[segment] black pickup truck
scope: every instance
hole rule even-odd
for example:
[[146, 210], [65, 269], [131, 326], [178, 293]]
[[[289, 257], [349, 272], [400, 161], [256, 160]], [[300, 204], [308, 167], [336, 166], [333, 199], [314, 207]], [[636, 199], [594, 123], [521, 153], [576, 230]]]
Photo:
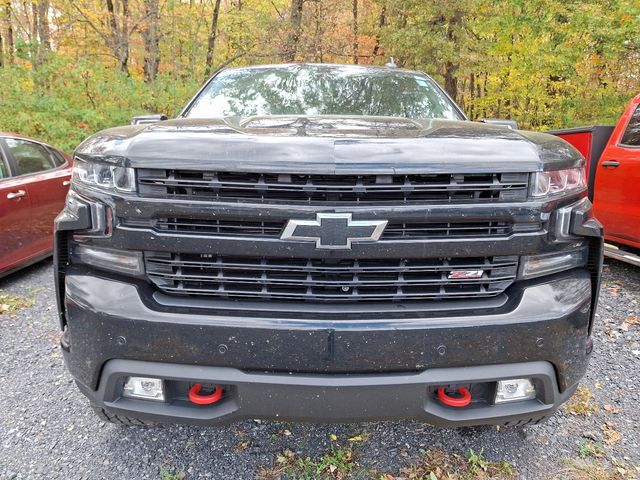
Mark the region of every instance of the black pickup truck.
[[602, 260], [602, 230], [587, 198], [583, 157], [566, 142], [553, 136], [471, 121], [432, 79], [421, 73], [397, 68], [306, 64], [262, 66], [222, 70], [209, 80], [176, 119], [104, 130], [85, 140], [75, 151], [73, 179], [66, 206], [56, 221], [55, 265], [62, 347], [69, 371], [100, 417], [126, 425], [159, 422], [217, 424], [245, 418], [271, 418], [296, 421], [354, 421], [410, 418], [445, 426], [534, 424], [548, 417], [573, 393], [588, 364]]

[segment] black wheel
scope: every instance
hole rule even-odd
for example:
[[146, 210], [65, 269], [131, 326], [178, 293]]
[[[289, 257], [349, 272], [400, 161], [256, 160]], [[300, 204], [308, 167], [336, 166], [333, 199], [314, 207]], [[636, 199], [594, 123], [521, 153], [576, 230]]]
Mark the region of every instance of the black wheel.
[[152, 426], [156, 423], [149, 421], [140, 419], [121, 415], [110, 412], [101, 407], [91, 404], [92, 408], [97, 416], [103, 421], [111, 423], [120, 425], [133, 426]]

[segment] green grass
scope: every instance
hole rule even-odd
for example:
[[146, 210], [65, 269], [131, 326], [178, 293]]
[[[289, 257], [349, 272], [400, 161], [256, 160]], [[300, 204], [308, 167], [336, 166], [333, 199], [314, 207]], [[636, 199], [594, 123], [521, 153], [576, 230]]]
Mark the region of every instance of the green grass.
[[364, 471], [355, 461], [355, 454], [353, 448], [342, 448], [333, 445], [328, 453], [313, 461], [310, 457], [302, 458], [296, 455], [290, 450], [286, 450], [277, 456], [273, 466], [269, 468], [262, 467], [257, 475], [259, 479], [267, 480], [280, 478], [284, 475], [288, 478], [301, 480], [334, 479], [352, 478], [356, 474], [361, 476]]
[[470, 450], [466, 456], [446, 453], [439, 450], [424, 451], [422, 460], [416, 464], [401, 469], [399, 475], [368, 470], [357, 463], [355, 451], [351, 448], [342, 448], [334, 445], [328, 452], [316, 460], [309, 458], [302, 458], [287, 450], [278, 455], [272, 467], [259, 469], [258, 480], [268, 480], [286, 478], [302, 480], [364, 478], [380, 480], [438, 480], [442, 479], [451, 480], [509, 480], [517, 478], [517, 472], [508, 462], [489, 462], [482, 454]]
[[186, 477], [185, 473], [181, 470], [178, 471], [174, 473], [170, 472], [170, 471], [163, 467], [160, 467], [159, 472], [159, 476], [160, 480], [184, 480]]
[[[488, 461], [481, 452], [477, 453], [470, 449], [466, 456], [448, 453], [438, 450], [430, 450], [425, 452], [422, 461], [415, 465], [402, 469], [400, 478], [427, 480], [437, 480], [441, 479], [454, 480], [472, 480], [476, 479], [505, 480], [517, 478], [517, 471], [508, 463], [503, 461], [497, 462]], [[383, 475], [383, 480], [393, 480], [397, 478], [390, 475]]]
[[578, 453], [581, 458], [599, 458], [603, 456], [605, 452], [602, 443], [583, 438], [580, 443]]

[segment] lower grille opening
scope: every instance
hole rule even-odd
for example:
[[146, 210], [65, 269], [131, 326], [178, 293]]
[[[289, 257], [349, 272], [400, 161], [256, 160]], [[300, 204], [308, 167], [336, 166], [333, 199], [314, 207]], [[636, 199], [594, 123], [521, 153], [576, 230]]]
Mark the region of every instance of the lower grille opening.
[[145, 252], [145, 261], [148, 278], [162, 292], [171, 295], [234, 299], [324, 302], [343, 302], [433, 300], [492, 297], [500, 294], [515, 280], [518, 264], [518, 256], [496, 256], [492, 257], [383, 260], [376, 259], [338, 260], [314, 259], [278, 259], [255, 257], [235, 257], [206, 254], [180, 254], [156, 252]]

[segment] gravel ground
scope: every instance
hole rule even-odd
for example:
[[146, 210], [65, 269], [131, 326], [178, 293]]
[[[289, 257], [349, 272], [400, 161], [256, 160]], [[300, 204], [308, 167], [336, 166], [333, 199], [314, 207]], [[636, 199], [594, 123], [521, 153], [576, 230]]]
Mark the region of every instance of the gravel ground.
[[350, 437], [363, 433], [364, 441], [354, 443], [358, 465], [397, 475], [401, 468], [418, 461], [425, 449], [436, 448], [461, 455], [472, 449], [492, 460], [509, 461], [517, 470], [521, 479], [565, 478], [561, 473], [568, 459], [577, 457], [580, 443], [590, 438], [603, 444], [605, 461], [616, 460], [632, 466], [640, 466], [640, 410], [636, 407], [640, 398], [640, 325], [634, 324], [633, 316], [640, 317], [640, 270], [608, 260], [598, 314], [595, 352], [583, 386], [593, 393], [598, 410], [589, 416], [560, 412], [545, 424], [518, 430], [473, 429], [443, 430], [412, 422], [376, 423], [345, 425], [315, 425], [249, 421], [222, 428], [203, 428], [179, 426], [160, 426], [149, 429], [120, 427], [100, 422], [65, 370], [58, 345], [59, 333], [56, 321], [51, 262], [46, 261], [0, 281], [0, 293], [32, 297], [36, 303], [11, 315], [0, 315], [0, 479], [27, 478], [68, 479], [159, 478], [168, 472], [179, 473], [178, 478], [254, 478], [261, 466], [271, 466], [279, 453], [287, 448], [304, 457], [317, 458], [330, 450], [332, 445], [347, 445]]

